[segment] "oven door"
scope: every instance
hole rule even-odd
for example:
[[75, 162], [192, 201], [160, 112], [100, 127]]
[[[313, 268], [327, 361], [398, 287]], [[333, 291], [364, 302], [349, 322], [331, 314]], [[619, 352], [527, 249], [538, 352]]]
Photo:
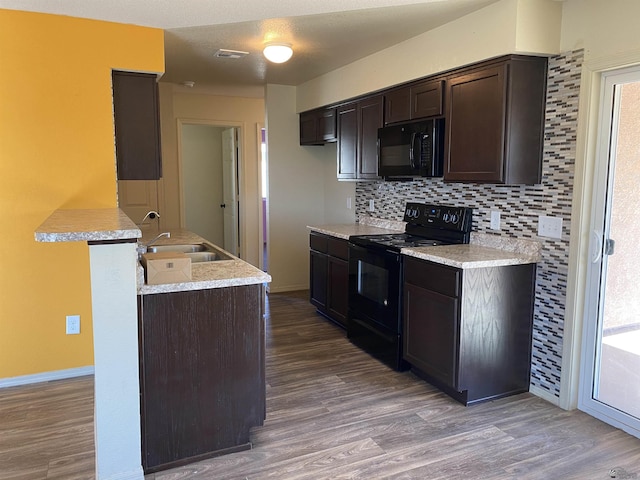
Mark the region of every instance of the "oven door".
[[401, 322], [401, 311], [400, 284], [402, 280], [402, 263], [400, 254], [376, 247], [363, 247], [350, 243], [349, 248], [349, 318], [359, 322], [365, 322], [384, 333], [395, 335], [399, 333]]

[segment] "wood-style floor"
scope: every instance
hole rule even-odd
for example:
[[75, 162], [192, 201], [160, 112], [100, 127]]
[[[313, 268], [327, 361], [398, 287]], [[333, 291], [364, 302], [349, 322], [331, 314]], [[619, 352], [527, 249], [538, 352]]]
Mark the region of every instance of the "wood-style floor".
[[[579, 411], [566, 412], [528, 393], [465, 408], [409, 372], [396, 373], [350, 344], [343, 331], [315, 313], [304, 292], [289, 294], [271, 294], [268, 302], [267, 377], [267, 418], [264, 426], [252, 432], [253, 449], [146, 476], [146, 480], [211, 479], [438, 479], [612, 479], [610, 470], [618, 468], [617, 478], [640, 478], [640, 441]], [[0, 480], [93, 479], [92, 381], [90, 377], [0, 390]]]

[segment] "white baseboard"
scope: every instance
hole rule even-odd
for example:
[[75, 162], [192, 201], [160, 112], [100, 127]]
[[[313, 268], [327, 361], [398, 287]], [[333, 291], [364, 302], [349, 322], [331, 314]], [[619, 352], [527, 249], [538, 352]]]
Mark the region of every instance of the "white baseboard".
[[539, 387], [530, 384], [529, 392], [551, 403], [556, 406], [559, 406], [559, 398], [552, 394], [548, 391]]
[[76, 368], [54, 371], [8, 378], [0, 379], [0, 388], [4, 388], [22, 385], [25, 385], [64, 379], [90, 375], [94, 375], [94, 366], [85, 366]]

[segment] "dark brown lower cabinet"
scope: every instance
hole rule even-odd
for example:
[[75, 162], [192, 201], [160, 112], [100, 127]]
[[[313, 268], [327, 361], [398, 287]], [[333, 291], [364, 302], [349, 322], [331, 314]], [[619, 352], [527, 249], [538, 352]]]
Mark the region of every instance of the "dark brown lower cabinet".
[[465, 405], [528, 391], [529, 386], [535, 275], [535, 264], [469, 269], [462, 270], [412, 258], [406, 256], [404, 278], [404, 329], [403, 358], [412, 365], [414, 372]]
[[310, 237], [310, 302], [317, 307], [319, 312], [343, 327], [346, 327], [348, 304], [348, 241], [316, 232], [311, 232]]
[[138, 296], [139, 313], [142, 449], [142, 463], [146, 474], [217, 455], [250, 448], [250, 428], [264, 424], [265, 415], [265, 339], [262, 284], [214, 289]]

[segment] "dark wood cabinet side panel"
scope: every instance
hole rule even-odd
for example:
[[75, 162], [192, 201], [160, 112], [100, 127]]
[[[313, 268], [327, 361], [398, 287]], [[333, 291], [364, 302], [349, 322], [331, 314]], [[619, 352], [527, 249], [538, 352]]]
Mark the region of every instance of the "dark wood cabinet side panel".
[[404, 299], [405, 303], [404, 324], [403, 356], [405, 360], [425, 373], [441, 381], [449, 387], [457, 388], [456, 374], [458, 365], [458, 299], [439, 294], [414, 285], [409, 283], [405, 283]]
[[249, 442], [249, 429], [262, 423], [264, 416], [264, 388], [261, 384], [264, 348], [260, 336], [263, 331], [261, 310], [260, 285], [143, 296], [143, 373], [144, 378], [143, 405], [143, 465], [147, 469]]
[[162, 177], [161, 162], [159, 113], [158, 100], [158, 89], [155, 75], [127, 72], [113, 71], [112, 75], [117, 174], [119, 180], [157, 180]]
[[463, 296], [461, 330], [460, 362], [461, 366], [460, 379], [460, 388], [469, 390], [471, 398], [481, 398], [500, 392], [528, 391], [529, 383], [535, 275], [535, 265], [517, 265], [513, 266], [465, 270], [463, 280]]
[[319, 137], [325, 142], [335, 142], [337, 139], [337, 127], [336, 108], [329, 108], [322, 111], [320, 115], [319, 124], [319, 130], [320, 128]]
[[510, 61], [508, 103], [507, 117], [509, 118], [506, 141], [505, 155], [513, 161], [506, 162], [505, 178], [507, 183], [534, 184], [540, 183], [541, 177], [546, 95], [547, 59], [539, 57], [522, 59], [517, 58]]

